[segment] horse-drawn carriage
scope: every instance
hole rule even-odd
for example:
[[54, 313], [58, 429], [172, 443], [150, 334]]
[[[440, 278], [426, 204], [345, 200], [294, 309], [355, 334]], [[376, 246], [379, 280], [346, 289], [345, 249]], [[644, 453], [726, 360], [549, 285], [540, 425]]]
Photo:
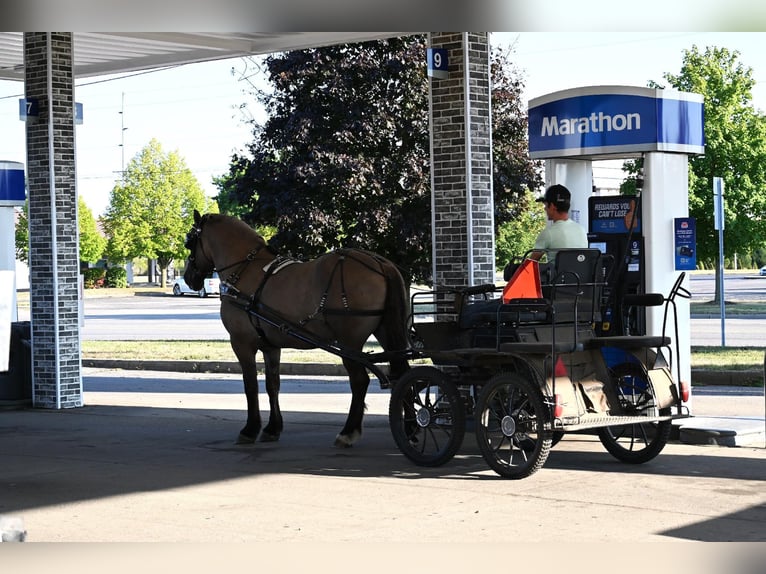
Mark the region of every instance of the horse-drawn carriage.
[[650, 294], [623, 298], [622, 305], [666, 305], [662, 336], [598, 336], [604, 321], [601, 316], [611, 266], [606, 258], [596, 249], [561, 249], [543, 276], [541, 297], [487, 299], [498, 294], [494, 285], [419, 293], [413, 296], [413, 343], [419, 357], [430, 358], [434, 366], [417, 366], [397, 381], [392, 391], [389, 415], [392, 433], [402, 453], [420, 465], [442, 465], [459, 450], [466, 427], [472, 426], [482, 455], [492, 470], [507, 478], [525, 478], [544, 465], [551, 447], [567, 432], [594, 431], [612, 456], [627, 463], [643, 463], [657, 456], [670, 438], [672, 419], [689, 416], [684, 404], [689, 389], [679, 384], [680, 368], [673, 378], [671, 338], [665, 335], [669, 310], [673, 312], [678, 355], [675, 298], [688, 296], [680, 275], [668, 297]]
[[[608, 452], [621, 461], [640, 464], [657, 456], [670, 438], [672, 419], [689, 416], [683, 404], [689, 390], [673, 374], [671, 339], [665, 334], [669, 310], [673, 310], [676, 352], [678, 356], [676, 296], [688, 297], [680, 276], [667, 297], [652, 294], [620, 298], [619, 305], [666, 305], [662, 336], [601, 335], [605, 322], [601, 315], [612, 264], [596, 249], [559, 250], [532, 296], [505, 291], [501, 296], [494, 285], [414, 293], [408, 306], [403, 281], [391, 262], [365, 251], [343, 250], [300, 264], [271, 252], [262, 238], [235, 218], [195, 214], [195, 223], [186, 240], [191, 253], [184, 279], [193, 287], [215, 268], [228, 288], [220, 312], [243, 370], [249, 417], [237, 441], [277, 440], [283, 426], [279, 403], [279, 349], [318, 347], [341, 357], [349, 375], [352, 397], [348, 420], [336, 439], [337, 446], [350, 446], [361, 434], [365, 396], [371, 371], [383, 387], [391, 387], [389, 419], [392, 436], [403, 454], [418, 465], [435, 466], [448, 462], [459, 450], [467, 429], [473, 429], [482, 455], [493, 471], [506, 478], [525, 478], [543, 466], [553, 445], [567, 432], [595, 431]], [[255, 352], [263, 352], [270, 409], [269, 423], [261, 430]], [[363, 344], [373, 334], [385, 350], [380, 353], [363, 353]], [[426, 363], [408, 369], [412, 359], [425, 359]], [[392, 365], [387, 374], [379, 365], [385, 361]]]

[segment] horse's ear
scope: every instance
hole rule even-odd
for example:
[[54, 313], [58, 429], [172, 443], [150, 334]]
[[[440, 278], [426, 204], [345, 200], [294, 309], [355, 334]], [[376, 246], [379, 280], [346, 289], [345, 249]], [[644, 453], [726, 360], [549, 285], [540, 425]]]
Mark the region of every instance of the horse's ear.
[[195, 209], [194, 212], [194, 221], [197, 226], [200, 222], [202, 217], [199, 212], [199, 211]]

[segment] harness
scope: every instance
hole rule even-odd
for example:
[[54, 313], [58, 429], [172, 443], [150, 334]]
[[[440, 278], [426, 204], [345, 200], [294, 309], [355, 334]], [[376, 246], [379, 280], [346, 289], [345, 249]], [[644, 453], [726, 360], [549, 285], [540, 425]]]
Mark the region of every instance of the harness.
[[[221, 278], [221, 283], [226, 289], [222, 295], [249, 313], [251, 321], [259, 336], [266, 345], [273, 346], [266, 337], [262, 320], [272, 326], [281, 326], [281, 330], [288, 330], [292, 327], [284, 323], [278, 312], [261, 301], [262, 295], [270, 278], [287, 267], [302, 262], [292, 257], [279, 255], [264, 243], [249, 251], [244, 258], [222, 267], [215, 268]], [[315, 310], [297, 323], [297, 327], [303, 328], [309, 323], [319, 318], [324, 318], [328, 329], [327, 316], [382, 316], [385, 309], [355, 310], [350, 307], [345, 282], [344, 266], [348, 258], [386, 278], [383, 268], [383, 259], [377, 254], [362, 250], [342, 249], [334, 252], [338, 257]], [[256, 260], [259, 254], [264, 248], [276, 257], [264, 265], [262, 278], [254, 293], [250, 295], [241, 292], [237, 286], [242, 275], [250, 264]], [[185, 246], [192, 252], [188, 260], [195, 261], [194, 253], [202, 231], [205, 215], [199, 223], [194, 225], [187, 235]], [[330, 290], [337, 273], [339, 272], [342, 308], [328, 308], [327, 303]], [[374, 265], [357, 254], [363, 254], [373, 260], [378, 266]], [[205, 252], [204, 247], [200, 245], [204, 257], [213, 263]], [[226, 277], [222, 276], [224, 272], [233, 269]]]
[[[300, 260], [287, 256], [278, 255], [263, 267], [263, 276], [258, 286], [252, 295], [246, 295], [237, 288], [236, 284], [245, 268], [254, 260], [259, 249], [252, 252], [244, 259], [216, 270], [220, 273], [232, 267], [240, 266], [234, 273], [222, 281], [227, 288], [224, 296], [234, 299], [249, 313], [252, 324], [262, 341], [269, 346], [274, 346], [269, 340], [265, 332], [262, 318], [266, 316], [268, 324], [273, 326], [281, 321], [278, 311], [264, 303], [261, 299], [269, 279], [290, 265], [302, 263]], [[355, 310], [350, 307], [345, 282], [344, 266], [347, 259], [352, 259], [374, 272], [385, 277], [379, 257], [371, 253], [366, 253], [381, 265], [378, 269], [348, 250], [340, 250], [335, 252], [338, 258], [331, 272], [316, 308], [304, 318], [297, 322], [297, 326], [303, 328], [312, 321], [325, 318], [325, 325], [332, 331], [326, 320], [326, 316], [382, 316], [385, 309]], [[333, 282], [339, 272], [342, 308], [328, 308], [327, 303]], [[283, 325], [282, 331], [289, 329], [289, 325]]]

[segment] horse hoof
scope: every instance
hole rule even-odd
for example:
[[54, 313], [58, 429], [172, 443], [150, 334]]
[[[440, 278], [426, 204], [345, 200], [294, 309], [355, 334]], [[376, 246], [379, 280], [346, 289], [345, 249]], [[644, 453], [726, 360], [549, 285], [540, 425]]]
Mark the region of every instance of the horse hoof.
[[235, 444], [240, 445], [245, 445], [254, 444], [255, 440], [254, 438], [248, 436], [241, 433], [240, 433], [237, 438]]
[[279, 439], [280, 435], [278, 434], [274, 434], [263, 431], [260, 436], [259, 440], [261, 441], [259, 442], [277, 442]]
[[343, 436], [339, 435], [335, 438], [334, 446], [338, 448], [349, 448], [354, 445], [349, 441], [348, 437]]
[[343, 448], [347, 448], [352, 446], [360, 437], [361, 433], [355, 431], [351, 435], [337, 434], [334, 445], [336, 447]]

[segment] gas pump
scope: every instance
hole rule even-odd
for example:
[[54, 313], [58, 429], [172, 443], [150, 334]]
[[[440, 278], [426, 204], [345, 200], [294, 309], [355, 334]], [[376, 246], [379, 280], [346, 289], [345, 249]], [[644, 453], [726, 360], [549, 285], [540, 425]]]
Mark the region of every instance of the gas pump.
[[613, 263], [607, 271], [606, 284], [602, 299], [601, 323], [595, 327], [599, 335], [646, 335], [646, 317], [645, 308], [640, 306], [623, 307], [622, 303], [627, 295], [645, 293], [645, 280], [644, 241], [642, 235], [640, 193], [635, 196], [593, 196], [588, 198], [589, 220], [589, 229], [588, 238], [590, 247], [600, 249]]

